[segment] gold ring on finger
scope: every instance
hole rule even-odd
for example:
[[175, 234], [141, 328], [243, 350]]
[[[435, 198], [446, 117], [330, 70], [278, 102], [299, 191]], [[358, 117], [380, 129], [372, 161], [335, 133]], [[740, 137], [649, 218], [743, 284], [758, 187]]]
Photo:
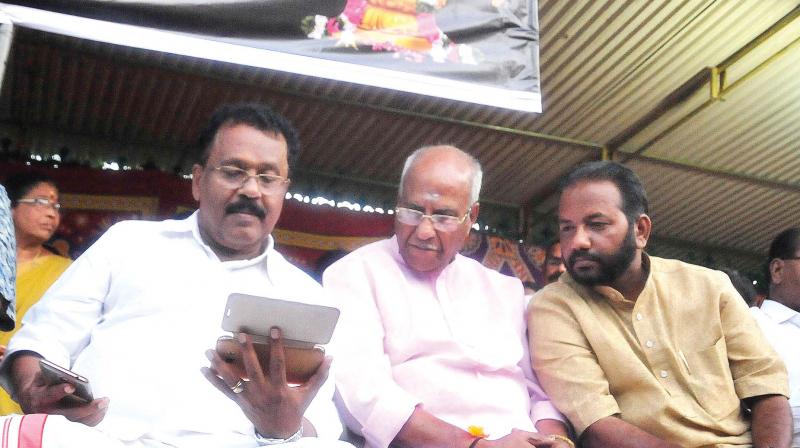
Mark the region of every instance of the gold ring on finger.
[[247, 380], [240, 378], [236, 384], [234, 386], [230, 387], [231, 391], [235, 394], [239, 394], [243, 392], [247, 383]]

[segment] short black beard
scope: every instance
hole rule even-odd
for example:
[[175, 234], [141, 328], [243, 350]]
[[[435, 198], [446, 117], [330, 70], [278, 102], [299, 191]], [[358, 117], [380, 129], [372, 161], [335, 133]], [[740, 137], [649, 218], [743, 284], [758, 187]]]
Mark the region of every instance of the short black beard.
[[[602, 285], [607, 286], [611, 285], [627, 270], [634, 258], [636, 253], [636, 245], [633, 225], [631, 225], [628, 234], [620, 247], [612, 255], [600, 255], [586, 250], [574, 251], [567, 261], [566, 267], [572, 278], [577, 282], [586, 286], [593, 286]], [[581, 258], [595, 261], [599, 266], [599, 271], [595, 274], [581, 274], [574, 269], [577, 258]]]

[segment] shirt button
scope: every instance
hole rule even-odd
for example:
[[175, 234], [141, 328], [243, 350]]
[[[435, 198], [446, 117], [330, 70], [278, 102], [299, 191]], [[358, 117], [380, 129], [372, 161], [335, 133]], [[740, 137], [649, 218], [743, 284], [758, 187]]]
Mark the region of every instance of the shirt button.
[[646, 347], [649, 348], [653, 348], [655, 344], [653, 341], [648, 340], [647, 342], [646, 340]]
[[668, 376], [668, 372], [664, 370], [661, 370], [660, 375], [663, 378], [667, 378]]
[[637, 321], [641, 321], [643, 318], [643, 317], [641, 313], [637, 313], [636, 315], [636, 319]]

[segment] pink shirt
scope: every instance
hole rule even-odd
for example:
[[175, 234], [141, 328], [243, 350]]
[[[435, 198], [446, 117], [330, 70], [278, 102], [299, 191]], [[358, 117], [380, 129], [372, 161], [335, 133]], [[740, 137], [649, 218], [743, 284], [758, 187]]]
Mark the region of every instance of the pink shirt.
[[486, 268], [476, 261], [459, 255], [440, 273], [418, 274], [408, 268], [399, 253], [396, 237], [359, 248], [330, 267], [324, 274], [324, 289], [342, 310], [335, 342], [336, 384], [345, 406], [357, 423], [350, 422], [353, 429], [365, 435], [368, 447], [387, 447], [419, 404], [436, 417], [466, 430], [471, 425], [482, 426], [491, 439], [502, 437], [515, 428], [534, 431], [534, 422], [543, 419], [564, 420], [544, 393], [531, 369], [525, 323], [526, 302], [520, 281]]

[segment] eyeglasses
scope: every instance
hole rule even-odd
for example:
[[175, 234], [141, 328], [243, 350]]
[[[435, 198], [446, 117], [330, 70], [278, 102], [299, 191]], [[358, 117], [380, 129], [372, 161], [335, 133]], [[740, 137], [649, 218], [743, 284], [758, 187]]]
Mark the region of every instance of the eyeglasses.
[[17, 203], [29, 204], [33, 205], [37, 207], [48, 207], [53, 209], [58, 212], [61, 208], [61, 204], [50, 200], [45, 198], [29, 198], [25, 199], [21, 199], [17, 200]]
[[800, 260], [800, 256], [795, 256], [797, 257], [776, 257], [776, 259], [780, 259], [785, 261]]
[[424, 218], [430, 219], [434, 228], [439, 231], [446, 232], [450, 232], [456, 230], [460, 224], [464, 222], [469, 215], [469, 210], [461, 217], [437, 214], [428, 215], [416, 210], [403, 207], [395, 207], [396, 217], [400, 222], [407, 225], [418, 226]]
[[227, 187], [237, 189], [243, 187], [250, 178], [255, 178], [260, 191], [264, 194], [268, 195], [282, 192], [283, 188], [291, 181], [283, 177], [265, 173], [259, 174], [251, 174], [246, 170], [233, 166], [222, 165], [212, 169], [220, 173], [220, 179]]

